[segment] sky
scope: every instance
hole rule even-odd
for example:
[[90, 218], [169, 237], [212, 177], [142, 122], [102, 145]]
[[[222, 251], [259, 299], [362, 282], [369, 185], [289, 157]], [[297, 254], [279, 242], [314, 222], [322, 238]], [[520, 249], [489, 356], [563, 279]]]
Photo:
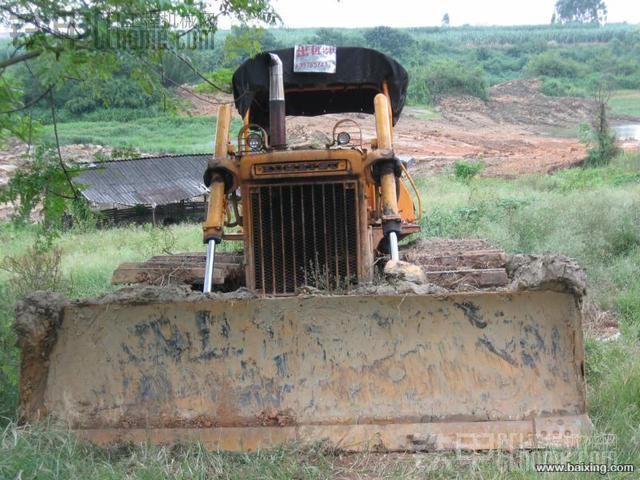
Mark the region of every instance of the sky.
[[[449, 14], [451, 27], [467, 24], [483, 26], [502, 25], [549, 24], [556, 0], [272, 0], [272, 4], [282, 19], [282, 26], [289, 28], [305, 28], [335, 27], [339, 28], [387, 26], [399, 28], [404, 27], [439, 26], [445, 13]], [[608, 10], [607, 22], [612, 23], [626, 22], [632, 24], [640, 24], [640, 0], [605, 0]], [[228, 29], [231, 25], [230, 19], [222, 19], [218, 26], [223, 29]], [[0, 24], [0, 38], [8, 36], [9, 28]]]
[[[502, 25], [549, 24], [556, 0], [338, 0], [273, 0], [273, 5], [282, 18], [284, 26], [290, 28], [313, 27], [372, 27], [382, 25], [397, 27], [438, 26], [445, 13], [449, 13], [451, 26], [457, 26], [465, 24], [478, 25]], [[607, 21], [611, 23], [623, 22], [640, 24], [640, 0], [605, 0], [609, 12]]]

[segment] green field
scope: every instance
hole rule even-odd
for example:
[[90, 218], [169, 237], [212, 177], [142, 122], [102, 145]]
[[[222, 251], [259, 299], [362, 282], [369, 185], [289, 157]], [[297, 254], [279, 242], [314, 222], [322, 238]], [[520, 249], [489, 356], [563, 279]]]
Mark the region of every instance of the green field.
[[[84, 121], [62, 123], [58, 125], [58, 131], [61, 144], [93, 144], [106, 145], [122, 148], [134, 148], [145, 152], [164, 153], [200, 153], [212, 151], [216, 122], [215, 117], [199, 117], [171, 116], [167, 115], [153, 118], [144, 118], [129, 122], [111, 121], [100, 121], [90, 122]], [[54, 142], [53, 127], [47, 124], [44, 128], [43, 136], [45, 141]], [[235, 122], [233, 127], [236, 132], [239, 127], [239, 123]]]
[[[418, 184], [426, 200], [427, 214], [422, 223], [425, 236], [457, 238], [483, 237], [511, 252], [561, 253], [577, 258], [588, 273], [588, 304], [611, 312], [618, 319], [623, 336], [613, 343], [587, 339], [588, 411], [596, 427], [596, 434], [613, 433], [617, 441], [607, 452], [608, 463], [633, 463], [640, 469], [640, 285], [640, 162], [640, 154], [619, 156], [609, 167], [589, 169], [576, 168], [549, 175], [531, 175], [512, 180], [477, 178], [466, 184], [449, 175], [418, 179]], [[302, 449], [293, 444], [254, 454], [226, 454], [205, 452], [198, 444], [169, 448], [139, 446], [99, 449], [75, 441], [63, 428], [52, 426], [17, 427], [13, 416], [16, 397], [17, 357], [11, 325], [15, 302], [36, 280], [2, 271], [0, 280], [0, 414], [6, 427], [0, 435], [0, 478], [127, 478], [144, 479], [167, 478], [355, 478], [368, 472], [371, 478], [464, 478], [486, 479], [537, 478], [531, 469], [536, 453], [467, 455], [446, 454], [382, 456], [371, 455], [346, 456], [321, 447]], [[65, 233], [53, 243], [62, 253], [62, 281], [58, 288], [71, 296], [93, 295], [111, 290], [110, 274], [118, 263], [168, 251], [182, 251], [202, 248], [198, 224], [166, 227], [131, 227], [97, 231], [90, 227]], [[36, 239], [35, 227], [17, 228], [5, 223], [0, 228], [1, 255], [28, 262], [28, 249]], [[600, 454], [596, 445], [586, 444], [583, 448], [567, 451], [549, 451], [537, 454], [557, 461], [588, 462]], [[583, 476], [565, 474], [543, 478], [603, 478], [598, 474]], [[619, 474], [615, 478], [634, 478], [638, 476]]]
[[616, 115], [625, 115], [640, 118], [640, 91], [636, 90], [615, 91], [609, 103], [612, 113]]

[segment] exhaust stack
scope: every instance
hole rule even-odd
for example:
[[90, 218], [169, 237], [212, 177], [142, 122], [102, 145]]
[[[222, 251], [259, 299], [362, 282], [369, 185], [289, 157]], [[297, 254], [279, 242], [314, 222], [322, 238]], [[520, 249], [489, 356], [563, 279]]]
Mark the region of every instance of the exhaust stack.
[[269, 124], [270, 146], [277, 148], [282, 148], [286, 147], [285, 102], [284, 90], [283, 69], [282, 62], [278, 55], [270, 53], [271, 62], [270, 73], [269, 100]]

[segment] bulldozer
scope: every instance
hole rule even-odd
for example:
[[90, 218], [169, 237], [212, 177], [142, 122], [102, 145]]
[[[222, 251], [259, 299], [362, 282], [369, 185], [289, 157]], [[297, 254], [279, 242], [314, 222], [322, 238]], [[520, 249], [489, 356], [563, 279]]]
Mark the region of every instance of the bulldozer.
[[[222, 105], [218, 114], [214, 150], [203, 178], [210, 191], [203, 235], [206, 252], [182, 256], [185, 286], [136, 285], [96, 298], [69, 300], [57, 294], [37, 292], [25, 298], [17, 307], [16, 328], [21, 355], [19, 415], [27, 422], [49, 417], [63, 423], [81, 438], [100, 444], [135, 441], [163, 444], [198, 441], [209, 448], [230, 451], [252, 451], [291, 441], [307, 444], [323, 441], [344, 451], [431, 451], [451, 449], [480, 450], [577, 446], [592, 426], [586, 411], [581, 306], [584, 284], [579, 268], [566, 258], [547, 256], [508, 256], [481, 241], [418, 241], [402, 245], [424, 225], [420, 196], [406, 166], [393, 149], [393, 131], [405, 102], [409, 75], [396, 60], [371, 49], [311, 45], [261, 53], [242, 64], [233, 75], [234, 101], [243, 123], [232, 139], [231, 105]], [[351, 113], [375, 115], [375, 139], [364, 140], [357, 115], [338, 120], [326, 144], [288, 145], [285, 117]], [[126, 264], [113, 274], [116, 283], [141, 281]], [[226, 242], [241, 242], [241, 253], [222, 251]], [[150, 271], [168, 263], [166, 258], [146, 263]], [[237, 282], [229, 289], [231, 272]]]

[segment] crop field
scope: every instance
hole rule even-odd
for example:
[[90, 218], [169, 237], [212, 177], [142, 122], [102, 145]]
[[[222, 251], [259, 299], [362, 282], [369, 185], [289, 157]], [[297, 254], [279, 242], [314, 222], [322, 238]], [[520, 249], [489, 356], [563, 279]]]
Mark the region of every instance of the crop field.
[[614, 114], [621, 115], [625, 115], [635, 117], [640, 117], [640, 91], [628, 90], [629, 91], [621, 90], [614, 93], [610, 101], [610, 106]]

